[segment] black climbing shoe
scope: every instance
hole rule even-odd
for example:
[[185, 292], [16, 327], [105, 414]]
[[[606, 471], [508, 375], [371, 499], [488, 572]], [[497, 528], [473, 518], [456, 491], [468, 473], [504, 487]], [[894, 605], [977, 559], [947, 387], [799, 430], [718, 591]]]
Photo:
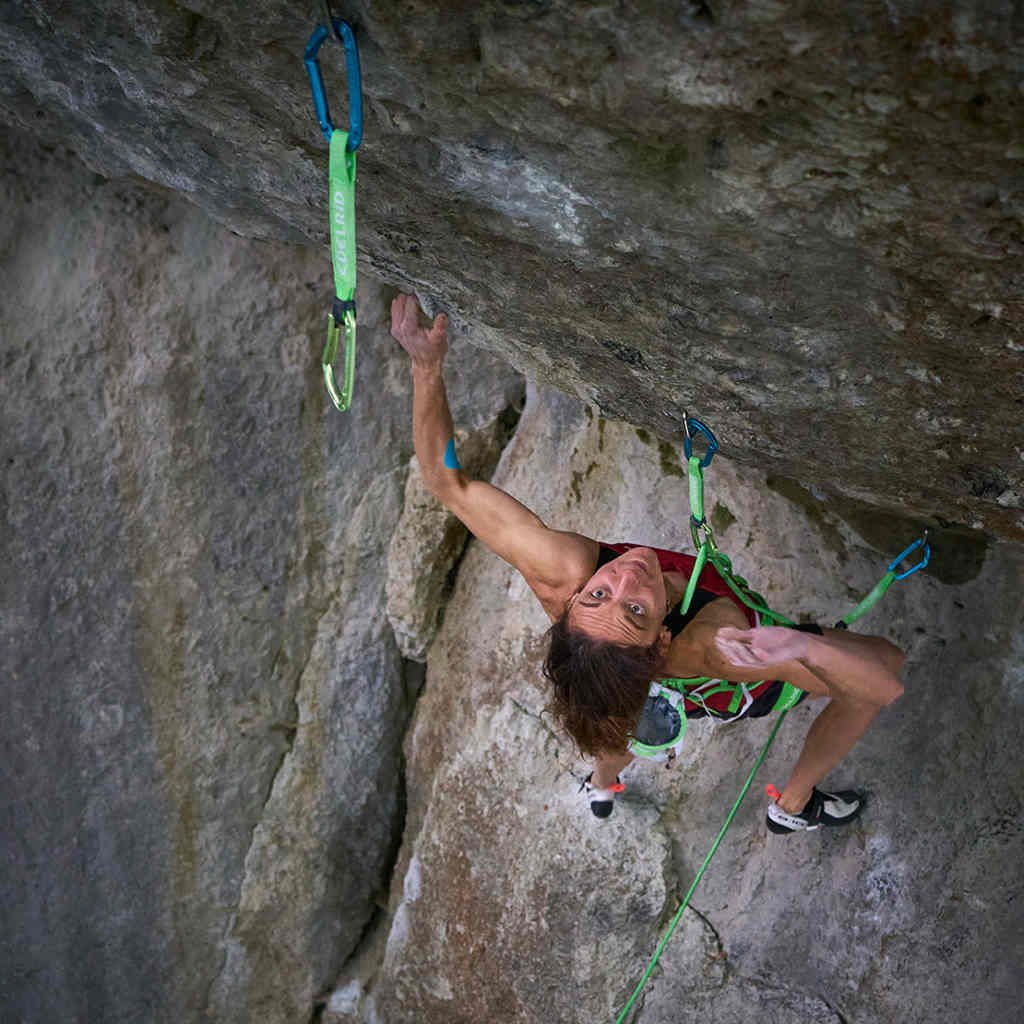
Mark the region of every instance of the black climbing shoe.
[[781, 809], [775, 801], [770, 804], [767, 814], [767, 826], [770, 831], [777, 834], [788, 834], [793, 832], [816, 829], [820, 826], [834, 827], [846, 825], [852, 822], [861, 814], [865, 801], [863, 794], [853, 791], [842, 791], [838, 793], [823, 792], [815, 788], [809, 801], [799, 814], [790, 814]]
[[586, 791], [592, 813], [599, 818], [606, 818], [610, 816], [614, 808], [615, 794], [622, 792], [625, 788], [618, 776], [614, 785], [606, 789], [598, 789], [592, 786], [590, 781], [593, 773], [590, 773], [582, 783], [580, 787], [580, 792]]

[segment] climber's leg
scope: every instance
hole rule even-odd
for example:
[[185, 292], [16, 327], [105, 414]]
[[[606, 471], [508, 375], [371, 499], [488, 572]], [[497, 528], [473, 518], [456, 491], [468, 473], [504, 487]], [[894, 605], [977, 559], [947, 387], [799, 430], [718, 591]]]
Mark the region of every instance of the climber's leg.
[[812, 723], [797, 761], [777, 803], [785, 812], [799, 814], [807, 804], [814, 788], [847, 754], [868, 728], [881, 709], [879, 705], [843, 696], [835, 696]]
[[595, 759], [591, 783], [596, 789], [608, 789], [615, 783], [619, 773], [635, 759], [633, 754], [627, 752], [621, 755], [606, 756]]

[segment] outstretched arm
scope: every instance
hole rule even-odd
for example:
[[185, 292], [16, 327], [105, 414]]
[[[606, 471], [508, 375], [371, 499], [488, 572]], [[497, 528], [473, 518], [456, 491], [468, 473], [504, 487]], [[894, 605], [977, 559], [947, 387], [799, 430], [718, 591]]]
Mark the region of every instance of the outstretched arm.
[[897, 647], [882, 637], [850, 633], [844, 630], [824, 629], [821, 636], [779, 627], [765, 627], [743, 630], [727, 626], [718, 629], [714, 637], [715, 648], [732, 668], [731, 678], [736, 678], [738, 670], [788, 680], [807, 690], [807, 672], [825, 684], [830, 695], [842, 695], [882, 706], [889, 704], [904, 692], [898, 677], [905, 657]]
[[469, 477], [453, 459], [444, 457], [455, 435], [441, 369], [447, 350], [447, 316], [439, 314], [429, 329], [419, 324], [419, 304], [414, 295], [399, 295], [392, 304], [392, 333], [411, 356], [414, 387], [413, 418], [414, 447], [427, 488], [490, 549], [516, 568], [535, 592], [546, 611], [558, 604], [567, 579], [580, 575], [587, 579], [597, 558], [597, 542], [576, 534], [549, 529], [534, 513], [505, 492], [488, 483]]
[[880, 707], [893, 702], [904, 691], [899, 679], [904, 654], [885, 638], [825, 628], [821, 636], [782, 627], [747, 628], [745, 614], [729, 599], [725, 598], [708, 603], [671, 644], [664, 671], [681, 677], [706, 676], [746, 683], [769, 679], [784, 680], [809, 693], [852, 698]]
[[434, 494], [451, 478], [445, 476], [444, 453], [449, 440], [454, 437], [454, 426], [447, 400], [442, 374], [443, 361], [447, 351], [447, 335], [448, 319], [445, 313], [438, 314], [429, 330], [419, 325], [419, 307], [414, 295], [400, 295], [392, 302], [392, 333], [410, 355], [414, 383], [413, 432], [415, 452], [428, 487]]

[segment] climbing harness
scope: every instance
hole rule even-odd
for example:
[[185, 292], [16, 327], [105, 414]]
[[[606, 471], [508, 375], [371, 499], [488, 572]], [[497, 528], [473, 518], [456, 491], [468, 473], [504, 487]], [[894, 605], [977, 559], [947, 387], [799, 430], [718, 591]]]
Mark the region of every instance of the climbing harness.
[[[304, 62], [311, 86], [318, 123], [330, 147], [329, 176], [331, 253], [335, 290], [332, 310], [328, 317], [327, 336], [321, 359], [326, 388], [336, 409], [346, 411], [351, 403], [354, 378], [356, 331], [355, 291], [356, 287], [355, 205], [356, 151], [362, 140], [362, 95], [358, 51], [351, 25], [331, 15], [330, 4], [326, 4], [327, 27], [318, 23], [304, 51]], [[318, 55], [321, 46], [331, 36], [344, 46], [348, 90], [349, 132], [336, 129], [331, 120]], [[337, 354], [342, 325], [345, 333], [344, 380], [339, 392], [335, 379], [333, 365]]]
[[[741, 719], [755, 701], [750, 689], [762, 683], [745, 684], [707, 677], [664, 678], [652, 684], [644, 714], [628, 749], [636, 756], [659, 761], [673, 758], [680, 753], [687, 720], [682, 701], [674, 702], [669, 695], [676, 692], [701, 707], [707, 716], [726, 723]], [[790, 619], [770, 609], [762, 596], [751, 589], [745, 578], [735, 574], [728, 558], [717, 548], [710, 525], [704, 514], [704, 491], [703, 470], [709, 467], [719, 448], [717, 438], [703, 422], [687, 415], [684, 419], [684, 449], [688, 462], [689, 493], [691, 509], [690, 525], [697, 556], [680, 607], [683, 614], [689, 610], [702, 571], [709, 563], [738, 598], [753, 610], [756, 625], [794, 625]], [[785, 682], [771, 712], [788, 710], [802, 698], [802, 691]], [[722, 692], [731, 694], [726, 717], [707, 704], [707, 699]], [[703, 459], [693, 454], [694, 434], [702, 434], [708, 446]], [[665, 702], [678, 712], [674, 716]]]
[[[684, 415], [684, 450], [687, 458], [691, 512], [691, 532], [698, 554], [681, 605], [683, 614], [689, 609], [701, 571], [709, 562], [737, 597], [753, 611], [759, 624], [793, 626], [792, 620], [768, 607], [765, 599], [751, 588], [747, 581], [733, 571], [730, 560], [718, 549], [704, 513], [704, 489], [703, 470], [709, 467], [719, 446], [712, 431], [697, 419]], [[781, 712], [739, 795], [668, 928], [643, 976], [616, 1020], [616, 1024], [623, 1023], [664, 950], [708, 865], [722, 840], [788, 712], [802, 698], [802, 691], [785, 682], [773, 710]], [[667, 756], [669, 751], [678, 752], [685, 729], [686, 718], [681, 703], [671, 704], [668, 695], [675, 693], [693, 697], [695, 688], [713, 687], [701, 690], [706, 697], [720, 689], [734, 690], [729, 710], [731, 715], [749, 695], [744, 685], [703, 678], [687, 679], [662, 679], [651, 685], [648, 706], [657, 698], [666, 701], [680, 715], [682, 723], [678, 733], [670, 742], [645, 743], [635, 737], [630, 751], [648, 757]], [[879, 583], [834, 628], [845, 628], [872, 608], [895, 582], [904, 580], [928, 564], [930, 553], [926, 532], [893, 560]], [[703, 460], [693, 453], [694, 433], [704, 435], [708, 448]], [[920, 560], [908, 569], [897, 571], [902, 563], [920, 548]]]

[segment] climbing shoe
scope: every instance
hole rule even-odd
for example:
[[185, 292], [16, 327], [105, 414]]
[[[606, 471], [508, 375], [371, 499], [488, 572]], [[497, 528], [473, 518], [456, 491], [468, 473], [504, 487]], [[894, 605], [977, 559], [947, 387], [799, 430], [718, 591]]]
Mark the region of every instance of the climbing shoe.
[[849, 824], [859, 816], [864, 806], [864, 796], [856, 791], [842, 791], [838, 793], [830, 793], [814, 789], [809, 801], [799, 814], [791, 814], [781, 809], [777, 803], [779, 792], [772, 787], [773, 802], [769, 806], [767, 814], [767, 826], [772, 833], [781, 834], [816, 829], [820, 826], [835, 827]]
[[580, 792], [586, 791], [592, 813], [599, 818], [606, 818], [610, 816], [614, 808], [615, 795], [624, 791], [625, 787], [618, 776], [616, 782], [610, 787], [606, 789], [597, 789], [591, 785], [592, 772], [581, 783]]

